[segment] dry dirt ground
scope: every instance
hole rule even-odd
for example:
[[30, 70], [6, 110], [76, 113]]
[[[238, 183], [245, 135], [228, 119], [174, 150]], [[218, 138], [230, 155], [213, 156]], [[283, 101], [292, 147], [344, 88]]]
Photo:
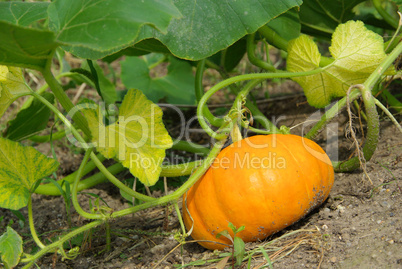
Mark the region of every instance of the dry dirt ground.
[[[338, 173], [335, 177], [335, 183], [328, 199], [323, 205], [294, 225], [264, 241], [246, 245], [246, 251], [256, 251], [250, 260], [250, 268], [268, 268], [267, 261], [258, 249], [261, 245], [266, 249], [273, 263], [272, 268], [402, 268], [402, 140], [402, 136], [391, 123], [381, 116], [381, 134], [380, 141], [374, 156], [367, 164], [367, 172], [373, 184], [372, 185], [361, 170], [350, 173]], [[148, 209], [135, 215], [111, 221], [112, 248], [110, 252], [105, 252], [104, 228], [95, 229], [91, 235], [77, 241], [81, 246], [81, 254], [74, 260], [61, 260], [59, 256], [50, 254], [39, 260], [36, 268], [100, 268], [175, 268], [183, 264], [198, 262], [200, 266], [191, 268], [218, 268], [217, 259], [231, 251], [213, 252], [202, 248], [196, 243], [187, 243], [182, 248], [174, 238], [174, 234], [180, 227], [174, 210], [170, 210], [167, 217], [167, 207]], [[35, 195], [33, 203], [35, 224], [38, 232], [44, 239], [50, 240], [67, 228], [67, 216], [63, 199], [59, 197], [49, 197]], [[298, 97], [294, 100], [284, 100], [275, 104], [277, 116], [286, 112], [287, 117], [280, 124], [295, 125], [314, 111], [304, 102], [303, 98]], [[85, 191], [97, 194], [105, 200], [110, 208], [118, 210], [129, 206], [117, 190], [109, 184], [102, 184], [93, 189]], [[0, 224], [1, 233], [10, 220], [14, 221], [13, 227], [27, 240], [25, 251], [33, 250], [27, 223], [22, 227], [18, 223], [18, 219], [7, 210], [0, 210], [0, 214], [3, 218]], [[338, 117], [339, 126], [340, 158], [347, 158], [354, 149], [350, 149], [351, 142], [344, 137], [344, 129], [346, 117], [344, 113]], [[88, 222], [79, 217], [72, 208], [71, 215], [73, 226], [79, 226]], [[71, 164], [77, 157], [66, 154], [63, 165], [76, 167], [79, 162]], [[268, 102], [259, 106], [268, 114], [273, 105]], [[81, 204], [88, 209], [88, 196], [80, 195]], [[288, 104], [294, 106], [295, 102], [301, 105], [295, 109], [289, 109]], [[325, 136], [317, 138], [318, 143], [324, 143]], [[299, 135], [300, 129], [296, 128], [292, 132]], [[247, 268], [247, 262], [237, 268]], [[231, 268], [230, 260], [224, 268]], [[26, 216], [26, 209], [21, 212]], [[71, 241], [72, 247], [77, 242]], [[160, 195], [159, 191], [152, 195]]]

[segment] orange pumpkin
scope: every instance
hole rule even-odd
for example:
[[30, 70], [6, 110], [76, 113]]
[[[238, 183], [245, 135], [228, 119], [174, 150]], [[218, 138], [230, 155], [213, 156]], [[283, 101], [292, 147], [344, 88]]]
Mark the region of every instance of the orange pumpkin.
[[334, 180], [334, 171], [329, 158], [320, 146], [311, 140], [294, 135], [278, 135], [259, 135], [247, 138], [236, 142], [221, 151], [209, 169], [189, 190], [183, 197], [183, 214], [185, 226], [189, 230], [193, 226], [192, 237], [196, 240], [207, 240], [212, 242], [198, 242], [204, 247], [210, 249], [222, 249], [226, 246], [215, 242], [230, 244], [229, 240], [222, 236], [218, 239], [216, 235], [224, 230], [228, 230], [233, 235], [228, 226], [229, 221], [237, 227], [245, 226], [245, 230], [236, 235], [246, 242], [261, 240], [274, 233], [294, 223], [324, 202], [328, 196]]

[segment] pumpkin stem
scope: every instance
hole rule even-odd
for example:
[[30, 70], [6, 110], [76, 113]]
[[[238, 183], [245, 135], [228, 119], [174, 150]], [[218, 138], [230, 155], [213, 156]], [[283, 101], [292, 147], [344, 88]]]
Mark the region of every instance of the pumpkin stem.
[[233, 143], [234, 143], [243, 139], [242, 135], [240, 131], [240, 129], [237, 122], [233, 122], [233, 126], [234, 125], [231, 131], [230, 130], [230, 135]]

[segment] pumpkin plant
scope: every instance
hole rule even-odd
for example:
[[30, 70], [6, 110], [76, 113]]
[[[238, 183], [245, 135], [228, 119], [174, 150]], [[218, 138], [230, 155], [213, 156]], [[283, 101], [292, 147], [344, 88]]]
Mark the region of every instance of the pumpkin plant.
[[[402, 52], [397, 14], [401, 1], [384, 1], [390, 8], [384, 9], [379, 0], [374, 0], [371, 17], [358, 16], [353, 11], [363, 0], [349, 1], [339, 0], [340, 5], [333, 5], [327, 1], [274, 0], [202, 1], [190, 6], [188, 1], [132, 0], [57, 0], [50, 2], [0, 2], [0, 117], [18, 99], [27, 98], [16, 118], [8, 122], [0, 140], [0, 207], [15, 212], [26, 207], [31, 236], [39, 250], [31, 254], [24, 252], [22, 237], [11, 227], [7, 227], [0, 239], [0, 258], [7, 269], [21, 264], [28, 269], [44, 255], [57, 252], [63, 259], [74, 259], [80, 252], [79, 246], [65, 250], [65, 243], [80, 234], [104, 225], [106, 230], [106, 250], [111, 248], [110, 221], [152, 207], [173, 204], [182, 228], [176, 237], [182, 244], [191, 232], [195, 239], [212, 241], [199, 243], [210, 248], [220, 248], [229, 241], [214, 238], [229, 226], [245, 227], [237, 230], [233, 241], [261, 239], [295, 222], [325, 200], [333, 183], [333, 172], [349, 172], [364, 166], [374, 153], [379, 139], [379, 122], [377, 107], [381, 108], [402, 131], [393, 116], [374, 95], [383, 96], [398, 109], [400, 103], [382, 84], [383, 80], [392, 81], [399, 72], [393, 65]], [[309, 105], [326, 111], [309, 131], [298, 136], [289, 134], [290, 127], [278, 127], [265, 116], [247, 95], [259, 84], [270, 79], [292, 79], [302, 86]], [[329, 160], [322, 149], [312, 141], [322, 129], [345, 108], [350, 112], [351, 103], [363, 112], [368, 127], [364, 144], [356, 150], [357, 154], [346, 160]], [[58, 240], [46, 245], [36, 231], [32, 201], [33, 193], [41, 195], [60, 195], [70, 192], [73, 207], [88, 223], [62, 234]], [[213, 142], [210, 148], [169, 136], [163, 120], [161, 100], [180, 105], [196, 105], [199, 124]], [[117, 210], [96, 202], [91, 211], [84, 211], [78, 200], [79, 192], [107, 181], [133, 202], [128, 208]], [[33, 147], [41, 143], [52, 143], [63, 138], [74, 151], [84, 153], [78, 170], [64, 176], [58, 175], [59, 163], [56, 156], [48, 157]], [[172, 193], [156, 198], [138, 191], [126, 182], [138, 181], [147, 186], [153, 186], [162, 177], [190, 177]], [[228, 88], [236, 98], [226, 117], [215, 117], [208, 108], [207, 102], [217, 91]], [[167, 149], [203, 154], [204, 159], [176, 164], [164, 163]], [[286, 53], [286, 69], [281, 69], [266, 56], [255, 52], [263, 46], [267, 55], [271, 46]], [[96, 98], [75, 100], [66, 93], [65, 89], [86, 85], [96, 93]], [[203, 82], [206, 68], [217, 71], [223, 79], [204, 92]], [[262, 71], [257, 73], [232, 75], [245, 54], [248, 62]], [[249, 155], [268, 168], [234, 167], [236, 158], [244, 158]], [[166, 76], [156, 77], [149, 75], [155, 67], [169, 63]], [[238, 126], [260, 135], [242, 140], [237, 131]], [[113, 69], [109, 77], [101, 66], [112, 67], [121, 63], [121, 75]], [[318, 40], [331, 43], [328, 52], [319, 52]], [[41, 78], [47, 84], [36, 87], [27, 77]], [[227, 157], [229, 168], [223, 169], [215, 166]], [[184, 223], [181, 217], [179, 202], [184, 195]], [[79, 59], [79, 65], [72, 68], [66, 59]], [[240, 188], [246, 192], [243, 200], [234, 195]], [[117, 177], [122, 170], [131, 176], [126, 180]], [[372, 25], [374, 9], [382, 16]], [[393, 38], [384, 43], [381, 34], [390, 34]], [[230, 134], [235, 143], [224, 148]], [[122, 91], [116, 90], [120, 78], [125, 87]], [[251, 147], [249, 143], [256, 145], [267, 144], [266, 148]], [[247, 221], [241, 217], [247, 212], [251, 216]], [[255, 217], [264, 214], [270, 216], [263, 220]]]

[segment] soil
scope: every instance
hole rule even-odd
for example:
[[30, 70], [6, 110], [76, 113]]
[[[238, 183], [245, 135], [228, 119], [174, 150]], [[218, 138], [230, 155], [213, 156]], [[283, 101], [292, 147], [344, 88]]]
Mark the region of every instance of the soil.
[[[246, 251], [256, 251], [250, 260], [250, 268], [269, 268], [267, 261], [258, 249], [262, 245], [269, 255], [274, 268], [402, 268], [402, 146], [402, 135], [393, 124], [381, 116], [381, 132], [380, 141], [373, 157], [366, 165], [367, 176], [361, 169], [351, 173], [336, 173], [334, 185], [326, 202], [297, 223], [261, 242], [246, 244]], [[70, 246], [80, 245], [80, 253], [76, 259], [62, 261], [60, 255], [52, 254], [43, 257], [37, 262], [37, 266], [43, 269], [52, 268], [172, 268], [192, 262], [198, 262], [199, 266], [191, 266], [187, 268], [231, 268], [231, 260], [225, 264], [211, 261], [231, 252], [229, 249], [221, 252], [206, 250], [188, 238], [185, 246], [180, 246], [174, 237], [179, 228], [177, 216], [172, 207], [158, 207], [138, 212], [134, 215], [114, 220], [110, 223], [112, 234], [111, 251], [105, 251], [105, 232], [104, 227], [93, 230], [91, 234], [71, 241]], [[48, 243], [68, 228], [66, 208], [63, 198], [57, 197], [34, 195], [33, 200], [35, 225], [41, 238]], [[260, 108], [268, 117], [283, 116], [280, 125], [295, 126], [309, 117], [315, 110], [307, 105], [304, 98], [296, 95], [275, 101], [275, 106], [269, 102], [259, 103]], [[28, 223], [22, 223], [9, 210], [0, 209], [0, 232], [4, 232], [4, 227], [9, 223], [27, 242], [23, 250], [29, 253], [37, 251], [30, 240]], [[129, 207], [116, 188], [109, 184], [102, 184], [85, 192], [100, 196], [114, 211]], [[352, 142], [344, 136], [344, 129], [347, 118], [344, 112], [336, 120], [339, 155], [339, 159], [346, 159], [353, 151]], [[76, 169], [78, 160], [67, 155], [61, 157], [63, 169], [70, 171]], [[77, 227], [89, 222], [82, 219], [71, 206], [70, 214], [72, 225]], [[80, 202], [84, 209], [88, 210], [88, 195], [80, 195]], [[323, 134], [314, 139], [324, 147], [327, 137]], [[292, 133], [301, 135], [302, 126], [292, 129]], [[153, 191], [152, 196], [160, 196], [162, 191]], [[186, 115], [195, 113], [194, 109], [188, 109]], [[246, 261], [238, 268], [248, 268]], [[27, 220], [26, 209], [20, 210]], [[58, 155], [68, 151], [61, 149]]]

